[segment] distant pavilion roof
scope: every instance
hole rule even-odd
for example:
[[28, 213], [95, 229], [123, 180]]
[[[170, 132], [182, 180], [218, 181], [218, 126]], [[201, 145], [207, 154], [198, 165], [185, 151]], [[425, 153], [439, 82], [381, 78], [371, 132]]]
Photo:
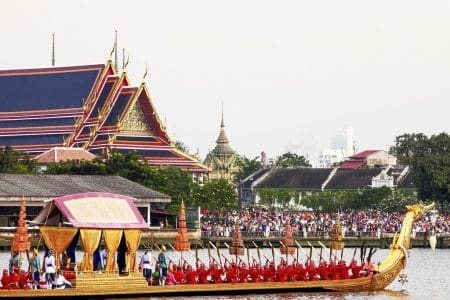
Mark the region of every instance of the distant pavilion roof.
[[369, 168], [367, 169], [338, 169], [336, 173], [327, 184], [325, 187], [325, 190], [360, 190], [366, 187], [371, 187], [372, 182], [372, 178], [380, 174], [386, 168]]
[[76, 194], [90, 192], [101, 192], [117, 194], [124, 194], [136, 199], [136, 202], [141, 202], [145, 203], [152, 202], [170, 202], [170, 197], [134, 182], [118, 176], [86, 175], [39, 175], [17, 174], [0, 174], [0, 202], [9, 201], [17, 201], [24, 197], [28, 200], [38, 202], [70, 194]]
[[281, 188], [286, 189], [309, 190], [321, 190], [322, 185], [326, 180], [332, 171], [334, 169], [324, 168], [278, 168], [271, 170], [267, 177], [262, 180], [256, 187], [257, 189], [264, 188]]
[[43, 153], [36, 156], [35, 158], [39, 164], [45, 164], [64, 161], [75, 160], [81, 161], [82, 160], [93, 160], [95, 157], [95, 155], [82, 148], [59, 147], [55, 147]]

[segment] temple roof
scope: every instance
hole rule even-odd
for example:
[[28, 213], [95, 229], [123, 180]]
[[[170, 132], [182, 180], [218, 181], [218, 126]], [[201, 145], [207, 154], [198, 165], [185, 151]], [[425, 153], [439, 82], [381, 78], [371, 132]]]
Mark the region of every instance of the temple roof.
[[83, 99], [87, 98], [104, 65], [90, 65], [70, 67], [58, 67], [34, 69], [12, 70], [0, 70], [0, 116], [6, 112], [29, 111], [36, 111], [50, 109], [60, 109], [81, 108], [83, 105]]
[[107, 154], [110, 149], [117, 149], [124, 153], [137, 149], [152, 165], [175, 166], [191, 172], [205, 173], [210, 170], [189, 156], [180, 153], [172, 146], [164, 126], [160, 120], [145, 84], [141, 83], [139, 87], [131, 86], [125, 71], [116, 75], [110, 61], [104, 64], [70, 67], [57, 67], [34, 69], [0, 71], [0, 146], [11, 146], [16, 150], [25, 151], [32, 157], [40, 154], [54, 147], [66, 146], [71, 147], [84, 148], [96, 154]]

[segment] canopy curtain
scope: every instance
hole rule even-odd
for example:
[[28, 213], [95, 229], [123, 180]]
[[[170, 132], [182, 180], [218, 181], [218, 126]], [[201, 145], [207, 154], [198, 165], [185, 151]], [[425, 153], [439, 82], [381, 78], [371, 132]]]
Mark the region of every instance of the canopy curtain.
[[136, 270], [136, 254], [139, 247], [141, 235], [141, 230], [139, 229], [128, 229], [124, 231], [126, 241], [127, 251], [127, 271], [132, 271]]
[[60, 268], [60, 261], [61, 263], [60, 255], [67, 249], [74, 238], [78, 230], [77, 228], [59, 227], [50, 227], [44, 226], [39, 228], [43, 237], [44, 241], [48, 248], [54, 250], [55, 254], [55, 263], [57, 268]]
[[93, 271], [93, 254], [98, 247], [100, 241], [102, 230], [98, 229], [80, 229], [80, 235], [83, 246], [85, 252], [81, 266], [81, 271]]
[[107, 253], [107, 259], [105, 269], [107, 271], [114, 271], [115, 269], [115, 259], [117, 251], [118, 248], [122, 237], [123, 231], [124, 230], [112, 229], [107, 229], [103, 230], [103, 235], [105, 243], [105, 245]]

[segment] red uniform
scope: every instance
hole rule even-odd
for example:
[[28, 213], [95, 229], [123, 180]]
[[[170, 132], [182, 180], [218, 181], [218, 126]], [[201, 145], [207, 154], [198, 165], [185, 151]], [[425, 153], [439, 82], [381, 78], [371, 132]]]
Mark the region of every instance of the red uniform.
[[349, 268], [346, 264], [344, 260], [341, 260], [339, 263], [339, 271], [340, 279], [349, 279], [350, 277], [349, 272]]
[[2, 289], [10, 289], [10, 286], [9, 286], [11, 278], [10, 279], [10, 275], [9, 275], [7, 270], [5, 269], [4, 268], [3, 273], [1, 280], [2, 285]]
[[361, 277], [361, 275], [360, 273], [362, 269], [362, 266], [357, 264], [356, 260], [353, 259], [351, 262], [350, 267], [352, 271], [352, 274], [353, 278], [357, 278]]

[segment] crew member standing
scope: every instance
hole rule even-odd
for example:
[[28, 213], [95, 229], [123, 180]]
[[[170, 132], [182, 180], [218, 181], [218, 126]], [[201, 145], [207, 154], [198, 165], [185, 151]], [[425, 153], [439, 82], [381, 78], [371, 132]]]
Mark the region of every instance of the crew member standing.
[[46, 277], [47, 287], [47, 289], [51, 288], [55, 281], [55, 270], [56, 272], [55, 258], [53, 254], [53, 250], [49, 250], [48, 255], [45, 259], [44, 261]]
[[160, 277], [159, 281], [161, 286], [165, 285], [165, 281], [167, 277], [167, 259], [165, 254], [166, 248], [164, 245], [161, 247], [161, 251], [158, 256], [159, 269], [160, 273]]
[[150, 282], [152, 277], [151, 256], [151, 251], [150, 254], [148, 250], [147, 249], [141, 257], [140, 264], [140, 266], [143, 271], [143, 275], [146, 279], [149, 284]]
[[38, 251], [35, 247], [33, 250], [33, 254], [29, 261], [29, 270], [32, 274], [33, 278], [33, 283], [32, 285], [34, 289], [38, 289], [37, 288], [39, 284], [40, 276], [40, 271], [41, 267], [40, 264], [40, 260], [38, 256]]

